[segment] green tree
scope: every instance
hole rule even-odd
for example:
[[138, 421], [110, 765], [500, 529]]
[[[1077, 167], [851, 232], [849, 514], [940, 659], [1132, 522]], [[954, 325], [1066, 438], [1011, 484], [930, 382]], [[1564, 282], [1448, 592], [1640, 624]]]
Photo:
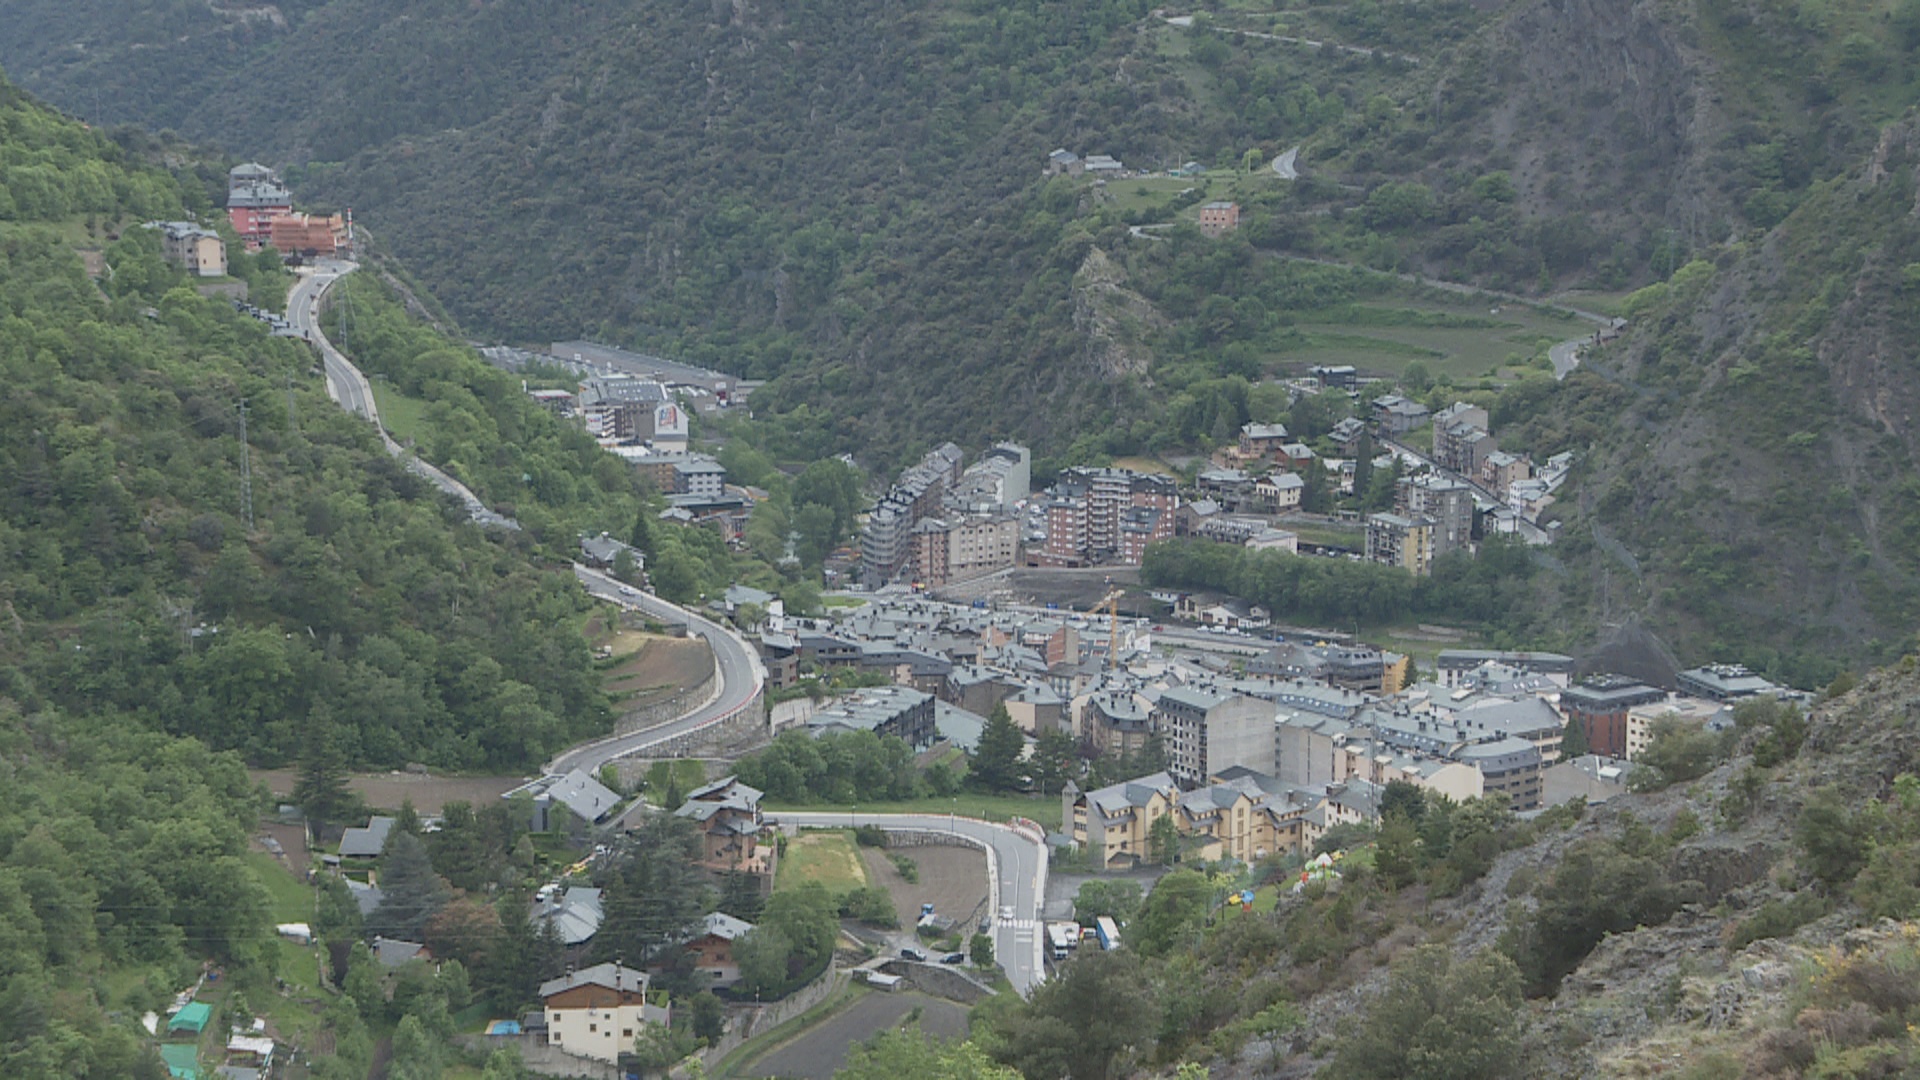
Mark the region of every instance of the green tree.
[[1521, 1075], [1525, 1018], [1521, 1000], [1519, 972], [1511, 960], [1494, 951], [1455, 961], [1447, 945], [1423, 945], [1394, 963], [1385, 991], [1371, 1003], [1364, 1019], [1348, 1025], [1337, 1042], [1333, 1061], [1323, 1074], [1331, 1080], [1500, 1080]]
[[1703, 726], [1671, 717], [1655, 720], [1650, 743], [1637, 759], [1632, 781], [1635, 790], [1652, 791], [1701, 778], [1725, 759], [1728, 743], [1720, 734], [1706, 730]]
[[969, 959], [976, 967], [987, 968], [993, 966], [995, 959], [993, 940], [989, 934], [976, 932], [972, 935], [969, 945]]
[[1817, 879], [1830, 886], [1841, 886], [1853, 880], [1868, 863], [1873, 846], [1865, 815], [1852, 813], [1843, 796], [1832, 788], [1819, 791], [1804, 804], [1794, 825], [1794, 839], [1805, 857], [1808, 871]]
[[734, 955], [740, 970], [743, 989], [758, 999], [773, 999], [784, 995], [789, 987], [790, 962], [793, 951], [792, 942], [777, 929], [769, 926], [757, 926], [734, 942]]
[[309, 717], [292, 797], [317, 833], [329, 824], [338, 824], [348, 820], [360, 810], [360, 800], [349, 788], [345, 766], [329, 711], [324, 702], [315, 706]]
[[1151, 1043], [1156, 1017], [1148, 979], [1136, 952], [1128, 950], [1090, 952], [1085, 950], [1055, 978], [1042, 982], [1024, 1006], [993, 1018], [994, 1056], [1029, 1080], [1109, 1080], [1125, 1074], [1126, 1064], [1137, 1050]]
[[1148, 894], [1138, 916], [1129, 927], [1129, 939], [1135, 949], [1148, 956], [1163, 955], [1188, 942], [1207, 917], [1214, 894], [1214, 887], [1204, 874], [1191, 870], [1177, 870], [1162, 877]]
[[711, 991], [704, 990], [690, 998], [692, 1032], [698, 1038], [704, 1040], [710, 1045], [716, 1042], [724, 1035], [726, 1024], [725, 1007]]
[[418, 836], [396, 830], [390, 839], [381, 877], [382, 903], [364, 919], [366, 931], [373, 934], [408, 941], [420, 941], [426, 925], [446, 904], [452, 895], [446, 884], [435, 872], [426, 848]]
[[1074, 920], [1089, 927], [1101, 916], [1107, 916], [1119, 923], [1130, 922], [1141, 908], [1143, 893], [1138, 883], [1124, 880], [1107, 880], [1096, 878], [1084, 882], [1077, 891], [1074, 902]]
[[1025, 738], [1004, 705], [995, 705], [988, 718], [976, 747], [969, 759], [969, 779], [976, 787], [989, 792], [1012, 791], [1019, 786], [1020, 760], [1025, 748]]
[[847, 1065], [834, 1074], [834, 1080], [996, 1080], [1022, 1080], [1016, 1071], [994, 1063], [977, 1044], [966, 1041], [947, 1041], [929, 1038], [914, 1025], [884, 1032], [850, 1050]]
[[1576, 716], [1568, 719], [1564, 729], [1561, 747], [1561, 760], [1570, 760], [1587, 755], [1591, 752], [1587, 739], [1585, 726], [1582, 720]]
[[1149, 844], [1150, 860], [1164, 866], [1172, 866], [1178, 862], [1180, 857], [1180, 837], [1171, 814], [1166, 814], [1155, 819], [1149, 828]]

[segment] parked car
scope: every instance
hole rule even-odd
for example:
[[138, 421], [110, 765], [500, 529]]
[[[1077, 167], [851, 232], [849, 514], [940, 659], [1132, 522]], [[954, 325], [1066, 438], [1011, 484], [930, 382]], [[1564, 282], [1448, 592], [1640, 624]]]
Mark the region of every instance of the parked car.
[[1011, 905], [1001, 905], [999, 912], [999, 918], [1002, 923], [1010, 922], [1015, 918], [1014, 909]]
[[918, 962], [926, 962], [928, 959], [928, 954], [919, 948], [909, 946], [900, 950], [900, 958]]
[[939, 959], [941, 964], [956, 965], [966, 962], [966, 954], [959, 952], [947, 953]]

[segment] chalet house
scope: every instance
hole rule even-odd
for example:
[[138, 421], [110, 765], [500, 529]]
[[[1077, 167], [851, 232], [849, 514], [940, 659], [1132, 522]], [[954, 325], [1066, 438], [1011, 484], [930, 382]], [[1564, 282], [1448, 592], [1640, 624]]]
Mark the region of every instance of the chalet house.
[[715, 912], [706, 916], [693, 938], [686, 943], [686, 950], [693, 955], [695, 972], [713, 987], [730, 986], [740, 978], [740, 971], [733, 952], [736, 942], [754, 928], [752, 924], [721, 912]]
[[539, 987], [550, 1045], [574, 1055], [609, 1063], [617, 1063], [622, 1053], [631, 1050], [643, 1024], [669, 1024], [670, 1014], [664, 1003], [656, 1004], [650, 996], [648, 974], [612, 963], [604, 963], [548, 981]]
[[702, 866], [715, 871], [738, 871], [770, 875], [774, 867], [774, 846], [760, 843], [766, 825], [759, 805], [763, 793], [729, 776], [692, 791], [674, 815], [692, 820], [702, 834]]

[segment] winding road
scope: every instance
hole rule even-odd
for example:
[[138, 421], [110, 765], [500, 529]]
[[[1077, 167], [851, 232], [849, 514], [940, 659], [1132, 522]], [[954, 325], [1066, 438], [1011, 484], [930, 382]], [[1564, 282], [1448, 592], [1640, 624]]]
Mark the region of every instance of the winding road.
[[[987, 851], [993, 918], [994, 954], [1016, 991], [1024, 997], [1045, 978], [1043, 951], [1045, 938], [1041, 916], [1048, 865], [1044, 841], [1029, 831], [972, 818], [940, 815], [859, 814], [840, 811], [821, 812], [778, 812], [778, 821], [804, 828], [840, 828], [871, 824], [887, 830], [945, 833], [952, 832]], [[1011, 907], [1016, 915], [1010, 922], [997, 918], [1000, 907]]]
[[[729, 628], [575, 562], [574, 574], [589, 594], [658, 619], [686, 624], [689, 633], [705, 641], [715, 657], [717, 690], [709, 701], [674, 719], [635, 732], [596, 739], [565, 750], [543, 766], [549, 776], [580, 769], [591, 774], [607, 762], [669, 746], [677, 740], [732, 719], [759, 700], [767, 675], [755, 651]], [[995, 953], [1017, 991], [1025, 996], [1044, 976], [1040, 918], [1047, 870], [1044, 837], [1034, 829], [1009, 827], [970, 818], [935, 815], [865, 815], [786, 813], [780, 819], [802, 827], [870, 823], [885, 828], [951, 832], [968, 838], [987, 852], [991, 895], [1016, 912], [1013, 921], [994, 920]], [[346, 410], [375, 424], [388, 451], [463, 503], [476, 522], [518, 530], [519, 524], [489, 509], [467, 487], [403, 449], [380, 425], [377, 405], [366, 377], [323, 335], [319, 309], [327, 288], [357, 265], [328, 259], [301, 275], [288, 298], [288, 322], [320, 351], [330, 396]], [[644, 802], [638, 800], [610, 824], [616, 826]]]

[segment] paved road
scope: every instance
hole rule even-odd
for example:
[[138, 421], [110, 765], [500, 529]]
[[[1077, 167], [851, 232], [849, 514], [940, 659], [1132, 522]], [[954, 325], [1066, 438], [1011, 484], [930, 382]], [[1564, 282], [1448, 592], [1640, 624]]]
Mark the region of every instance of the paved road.
[[[1296, 45], [1316, 50], [1329, 49], [1367, 58], [1378, 56], [1416, 66], [1421, 62], [1417, 57], [1367, 47], [1325, 42], [1311, 39], [1217, 26], [1212, 26], [1215, 31], [1252, 38]], [[1194, 24], [1194, 17], [1190, 15], [1176, 16], [1163, 16], [1163, 20], [1170, 25], [1181, 28], [1191, 28]]]
[[714, 654], [719, 692], [712, 701], [678, 718], [643, 730], [584, 743], [560, 754], [545, 766], [547, 774], [563, 774], [577, 767], [591, 773], [608, 762], [635, 754], [731, 718], [756, 699], [766, 676], [756, 653], [728, 628], [644, 592], [626, 586], [600, 572], [575, 563], [575, 575], [591, 595], [639, 610], [654, 618], [686, 623], [690, 634], [705, 641]]
[[389, 435], [380, 421], [377, 405], [368, 380], [325, 336], [320, 325], [319, 306], [324, 293], [335, 281], [358, 268], [356, 263], [338, 260], [318, 260], [312, 270], [304, 273], [288, 295], [288, 320], [291, 326], [320, 350], [330, 396], [351, 413], [374, 422], [389, 453], [404, 459], [404, 466], [463, 504], [472, 520], [483, 526], [519, 531], [520, 524], [486, 506], [471, 489], [439, 469], [415, 456], [406, 456], [405, 449]]
[[1271, 167], [1280, 179], [1293, 180], [1298, 178], [1296, 163], [1301, 147], [1296, 145], [1274, 158], [1271, 163]]
[[[953, 831], [987, 846], [988, 870], [995, 918], [992, 930], [996, 957], [1016, 991], [1025, 997], [1044, 977], [1042, 912], [1048, 863], [1043, 840], [1032, 833], [971, 818], [942, 815], [861, 814], [856, 812], [780, 812], [775, 815], [780, 822], [805, 827], [843, 827], [871, 824], [887, 829], [939, 832]], [[1002, 906], [1012, 906], [1016, 918], [1006, 923], [996, 917]]]
[[[715, 655], [720, 690], [713, 701], [679, 718], [638, 733], [592, 741], [563, 752], [546, 766], [549, 773], [564, 773], [576, 767], [592, 772], [611, 760], [627, 756], [731, 718], [756, 698], [765, 679], [764, 669], [752, 650], [728, 629], [657, 598], [626, 587], [608, 577], [576, 564], [575, 573], [589, 593], [644, 611], [656, 618], [687, 623], [690, 633], [705, 640]], [[319, 324], [319, 304], [328, 286], [357, 267], [352, 263], [322, 259], [311, 272], [304, 273], [289, 294], [289, 322], [320, 349], [331, 396], [346, 409], [379, 425], [377, 406], [365, 376], [326, 339]], [[486, 507], [469, 488], [416, 456], [406, 455], [406, 466], [462, 502], [475, 522], [517, 530], [518, 523]], [[381, 436], [389, 452], [401, 457], [405, 450], [381, 428]]]

